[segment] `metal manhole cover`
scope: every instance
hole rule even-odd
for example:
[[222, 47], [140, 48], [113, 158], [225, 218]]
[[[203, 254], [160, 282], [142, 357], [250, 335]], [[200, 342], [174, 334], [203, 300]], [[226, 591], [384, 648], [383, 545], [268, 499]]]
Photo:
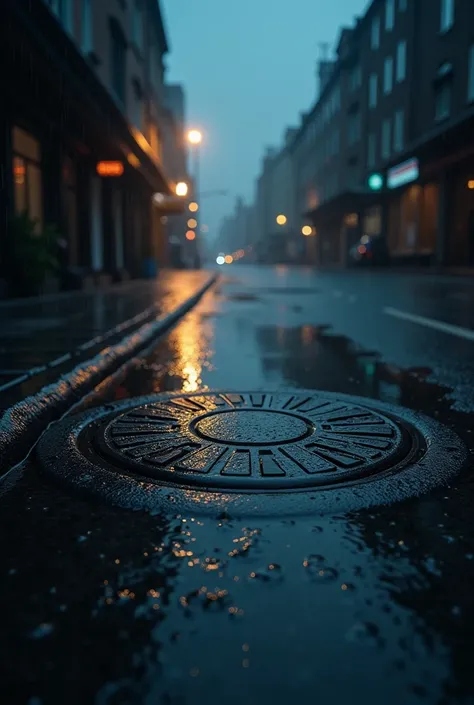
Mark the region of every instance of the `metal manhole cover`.
[[[421, 493], [442, 482], [459, 470], [466, 456], [465, 447], [452, 432], [433, 421], [412, 412], [365, 399], [328, 393], [298, 391], [294, 393], [205, 393], [186, 395], [160, 395], [123, 402], [87, 413], [57, 425], [40, 441], [39, 452], [45, 470], [81, 488], [89, 489], [125, 506], [153, 507], [163, 501], [163, 489], [172, 502], [203, 502], [202, 493], [207, 494], [206, 502], [235, 506], [249, 501], [235, 497], [258, 497], [251, 510], [262, 509], [262, 496], [271, 495], [274, 510], [287, 511], [279, 498], [293, 496], [293, 512], [314, 510], [312, 491], [316, 491], [319, 503], [344, 509], [343, 497], [349, 500], [350, 508], [397, 500]], [[338, 494], [336, 501], [327, 497]]]
[[250, 394], [184, 396], [137, 407], [120, 414], [94, 432], [93, 439], [103, 457], [141, 474], [158, 480], [216, 488], [244, 490], [269, 488], [286, 490], [303, 486], [329, 485], [359, 478], [395, 466], [412, 451], [420, 448], [423, 443], [404, 427], [381, 414], [353, 403], [333, 401], [322, 395]]

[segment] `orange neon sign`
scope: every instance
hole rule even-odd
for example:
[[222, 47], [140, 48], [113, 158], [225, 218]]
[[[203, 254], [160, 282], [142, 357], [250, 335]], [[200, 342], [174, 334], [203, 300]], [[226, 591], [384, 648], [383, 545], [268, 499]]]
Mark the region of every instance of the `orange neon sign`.
[[97, 163], [97, 171], [98, 175], [105, 177], [116, 177], [121, 176], [124, 172], [124, 166], [122, 162], [118, 161], [101, 161]]

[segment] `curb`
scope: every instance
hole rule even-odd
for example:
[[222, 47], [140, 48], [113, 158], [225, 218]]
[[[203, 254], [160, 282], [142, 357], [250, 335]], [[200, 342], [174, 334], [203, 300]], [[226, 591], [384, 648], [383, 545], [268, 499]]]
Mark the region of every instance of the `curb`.
[[204, 294], [218, 280], [218, 275], [212, 275], [205, 285], [176, 309], [159, 320], [146, 324], [127, 336], [120, 342], [79, 365], [53, 383], [45, 387], [39, 392], [15, 404], [4, 412], [0, 420], [0, 478], [16, 465], [25, 459], [39, 437], [48, 425], [60, 418], [83, 397], [117, 370], [128, 360], [173, 326], [181, 318], [195, 306]]

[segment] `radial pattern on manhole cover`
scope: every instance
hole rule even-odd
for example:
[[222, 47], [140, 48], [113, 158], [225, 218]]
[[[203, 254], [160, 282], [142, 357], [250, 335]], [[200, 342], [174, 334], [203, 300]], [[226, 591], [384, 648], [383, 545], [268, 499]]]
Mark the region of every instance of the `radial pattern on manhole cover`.
[[158, 480], [218, 488], [253, 489], [289, 489], [304, 486], [328, 485], [358, 478], [395, 466], [413, 450], [413, 435], [403, 426], [383, 414], [358, 404], [329, 399], [323, 395], [249, 394], [211, 394], [195, 396], [184, 396], [132, 408], [116, 416], [95, 432], [94, 441], [100, 454], [121, 467]]
[[163, 394], [124, 401], [71, 416], [52, 426], [40, 439], [38, 453], [43, 470], [72, 488], [101, 497], [109, 503], [133, 509], [145, 509], [155, 512], [201, 512], [288, 516], [304, 513], [352, 511], [359, 508], [405, 500], [446, 482], [460, 471], [468, 456], [466, 447], [452, 431], [433, 420], [410, 410], [368, 399], [325, 392], [291, 390], [287, 392]]

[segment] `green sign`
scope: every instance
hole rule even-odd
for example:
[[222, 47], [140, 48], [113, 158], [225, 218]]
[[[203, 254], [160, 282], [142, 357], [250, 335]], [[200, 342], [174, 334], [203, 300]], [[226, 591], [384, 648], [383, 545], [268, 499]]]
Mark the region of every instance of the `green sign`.
[[368, 185], [371, 191], [378, 191], [382, 189], [384, 181], [382, 175], [377, 173], [373, 173], [375, 174], [371, 174], [368, 180]]

